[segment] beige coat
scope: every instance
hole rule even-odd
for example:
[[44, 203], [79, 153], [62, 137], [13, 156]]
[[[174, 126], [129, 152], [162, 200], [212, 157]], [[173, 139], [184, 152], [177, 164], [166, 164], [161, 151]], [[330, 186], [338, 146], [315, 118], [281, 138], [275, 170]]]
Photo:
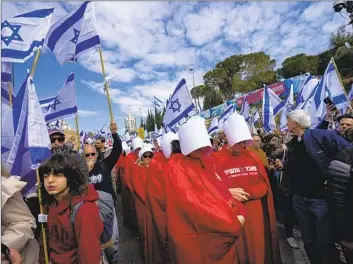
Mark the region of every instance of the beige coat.
[[18, 180], [13, 176], [6, 178], [2, 176], [2, 195], [1, 226], [1, 238], [3, 243], [10, 248], [14, 248], [21, 253], [23, 260], [23, 264], [37, 264], [39, 256], [39, 246], [37, 241], [34, 237], [33, 231], [36, 227], [36, 222], [29, 209], [21, 196], [20, 192], [27, 183]]

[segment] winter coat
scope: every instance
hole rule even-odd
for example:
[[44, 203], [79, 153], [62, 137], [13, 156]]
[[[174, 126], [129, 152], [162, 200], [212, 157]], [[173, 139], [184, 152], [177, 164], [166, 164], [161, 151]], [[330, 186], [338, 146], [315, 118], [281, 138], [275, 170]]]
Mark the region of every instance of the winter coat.
[[39, 245], [37, 241], [34, 237], [34, 231], [36, 227], [36, 222], [25, 202], [20, 192], [26, 185], [26, 183], [18, 180], [13, 176], [6, 178], [2, 176], [2, 200], [1, 223], [1, 235], [2, 243], [8, 247], [13, 248], [20, 252], [23, 260], [22, 264], [34, 264], [38, 263], [39, 255]]
[[333, 225], [334, 233], [338, 241], [343, 240], [353, 242], [353, 210], [352, 212], [353, 204], [353, 170], [352, 166], [353, 162], [353, 147], [351, 148], [347, 148], [338, 153], [335, 159], [331, 163], [328, 170], [330, 175], [329, 185], [330, 195], [330, 200], [332, 211]]

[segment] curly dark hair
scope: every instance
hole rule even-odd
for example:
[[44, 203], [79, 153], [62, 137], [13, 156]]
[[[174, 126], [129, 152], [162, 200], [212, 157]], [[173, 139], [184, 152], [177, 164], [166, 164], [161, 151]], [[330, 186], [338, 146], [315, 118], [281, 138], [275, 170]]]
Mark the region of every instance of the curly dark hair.
[[69, 194], [70, 206], [72, 197], [82, 195], [86, 192], [87, 188], [87, 183], [84, 176], [80, 170], [76, 159], [70, 155], [57, 153], [53, 155], [42, 164], [39, 168], [39, 175], [41, 183], [42, 200], [44, 205], [51, 205], [55, 200], [53, 195], [49, 195], [44, 186], [44, 176], [51, 173], [56, 174], [62, 173], [67, 179], [67, 184], [70, 189]]

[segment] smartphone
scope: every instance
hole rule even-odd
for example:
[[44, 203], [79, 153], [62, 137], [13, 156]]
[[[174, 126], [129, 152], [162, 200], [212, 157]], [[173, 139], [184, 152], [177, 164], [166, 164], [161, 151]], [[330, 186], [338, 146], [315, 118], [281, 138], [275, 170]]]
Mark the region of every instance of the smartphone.
[[[334, 104], [330, 97], [326, 97], [324, 100], [324, 103], [329, 106], [332, 105], [334, 105]], [[335, 107], [337, 106], [334, 106], [333, 110], [335, 111], [339, 110]]]

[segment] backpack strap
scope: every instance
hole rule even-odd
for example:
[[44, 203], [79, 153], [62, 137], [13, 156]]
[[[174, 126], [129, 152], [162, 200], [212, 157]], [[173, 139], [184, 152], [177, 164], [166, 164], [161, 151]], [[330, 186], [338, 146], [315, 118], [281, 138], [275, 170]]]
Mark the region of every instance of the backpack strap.
[[84, 201], [82, 201], [78, 203], [73, 206], [70, 207], [71, 212], [70, 213], [69, 217], [70, 219], [70, 223], [73, 229], [74, 229], [74, 225], [76, 214], [77, 216], [78, 211], [84, 203]]

